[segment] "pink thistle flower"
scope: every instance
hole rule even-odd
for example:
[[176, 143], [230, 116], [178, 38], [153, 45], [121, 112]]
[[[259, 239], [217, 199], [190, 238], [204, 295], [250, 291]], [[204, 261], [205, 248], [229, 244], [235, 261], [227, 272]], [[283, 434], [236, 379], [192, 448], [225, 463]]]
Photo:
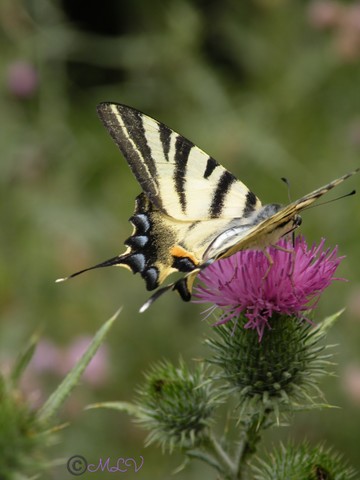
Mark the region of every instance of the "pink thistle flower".
[[303, 317], [304, 312], [315, 308], [320, 295], [334, 280], [343, 280], [333, 276], [343, 257], [337, 257], [337, 248], [324, 250], [325, 238], [320, 243], [309, 248], [303, 237], [297, 237], [294, 247], [291, 241], [283, 239], [278, 243], [279, 247], [286, 250], [280, 250], [275, 247], [269, 247], [268, 252], [273, 260], [273, 265], [269, 269], [269, 262], [263, 252], [254, 250], [248, 250], [242, 251], [228, 258], [217, 261], [205, 269], [199, 276], [201, 283], [195, 289], [195, 303], [201, 303], [210, 302], [214, 305], [209, 309], [210, 313], [217, 308], [221, 309], [223, 313], [216, 325], [222, 324], [238, 318], [242, 313], [247, 320], [243, 328], [256, 329], [261, 341], [266, 325], [270, 328], [269, 321], [273, 316], [285, 315], [299, 318]]

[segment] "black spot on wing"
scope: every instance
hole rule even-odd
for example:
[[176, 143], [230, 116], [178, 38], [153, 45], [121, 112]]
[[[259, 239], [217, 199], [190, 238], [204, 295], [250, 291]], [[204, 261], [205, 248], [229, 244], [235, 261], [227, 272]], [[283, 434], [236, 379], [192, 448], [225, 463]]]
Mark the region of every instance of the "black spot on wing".
[[130, 220], [131, 222], [136, 228], [137, 233], [142, 234], [146, 233], [150, 228], [150, 221], [147, 215], [143, 214], [139, 213], [141, 214], [136, 214], [131, 217]]
[[142, 253], [132, 253], [123, 258], [123, 263], [128, 265], [134, 273], [143, 272], [144, 269], [146, 264], [146, 259], [144, 254]]
[[194, 145], [189, 141], [179, 135], [176, 139], [175, 148], [175, 165], [174, 176], [175, 188], [178, 195], [182, 211], [185, 213], [186, 209], [186, 196], [185, 192], [186, 176], [187, 165], [189, 154]]
[[134, 215], [129, 219], [136, 229], [133, 233], [124, 243], [131, 248], [131, 252], [124, 256], [124, 261], [122, 262], [129, 266], [134, 273], [141, 273], [148, 285], [151, 281], [147, 279], [151, 274], [147, 275], [146, 273], [152, 266], [152, 265], [156, 260], [156, 246], [154, 245], [153, 232], [153, 222], [152, 218], [153, 210], [153, 206], [144, 193], [142, 193], [136, 198]]
[[163, 149], [166, 160], [169, 161], [169, 157], [170, 143], [171, 138], [172, 130], [164, 124], [160, 123], [159, 125], [160, 139]]
[[140, 273], [146, 284], [147, 290], [153, 290], [159, 286], [159, 279], [164, 269], [170, 268], [174, 258], [168, 253], [170, 249], [174, 244], [174, 235], [172, 231], [162, 219], [162, 215], [143, 192], [136, 199], [134, 214], [130, 219], [135, 228], [133, 234], [124, 242], [130, 248], [121, 258], [121, 263], [128, 265], [131, 269], [133, 273]]
[[203, 176], [206, 179], [212, 174], [215, 168], [219, 166], [219, 164], [216, 160], [211, 157], [209, 157], [207, 163], [205, 171]]
[[152, 266], [144, 271], [141, 275], [142, 277], [145, 281], [147, 290], [152, 290], [158, 287], [159, 283], [158, 284], [159, 273], [158, 269], [156, 267]]
[[191, 298], [191, 294], [189, 290], [187, 282], [187, 278], [182, 278], [175, 283], [173, 287], [173, 290], [178, 291], [183, 301], [189, 302]]
[[257, 201], [257, 199], [254, 193], [250, 191], [248, 191], [248, 193], [246, 195], [245, 208], [244, 206], [243, 215], [244, 217], [248, 217], [255, 209]]
[[186, 257], [179, 257], [173, 256], [174, 260], [172, 266], [181, 272], [189, 272], [195, 269], [196, 267], [192, 260]]
[[126, 244], [125, 245], [129, 246], [134, 249], [139, 249], [144, 248], [144, 246], [148, 243], [149, 239], [146, 235], [134, 235], [130, 237], [124, 242]]
[[210, 207], [210, 211], [209, 211], [211, 218], [216, 218], [220, 217], [225, 203], [226, 197], [230, 189], [231, 185], [237, 181], [236, 177], [226, 170], [221, 176], [217, 184]]

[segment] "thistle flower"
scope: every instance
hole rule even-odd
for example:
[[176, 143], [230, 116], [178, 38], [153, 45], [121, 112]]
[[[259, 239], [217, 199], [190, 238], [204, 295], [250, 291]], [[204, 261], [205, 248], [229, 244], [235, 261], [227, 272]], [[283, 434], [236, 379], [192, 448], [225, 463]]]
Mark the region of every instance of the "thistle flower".
[[273, 261], [273, 265], [269, 266], [269, 261], [262, 251], [248, 250], [242, 251], [228, 258], [217, 261], [211, 265], [198, 276], [202, 283], [195, 290], [196, 303], [213, 302], [210, 312], [219, 307], [223, 312], [217, 324], [225, 323], [232, 319], [236, 319], [242, 314], [247, 320], [243, 328], [256, 329], [261, 340], [266, 326], [270, 327], [269, 320], [274, 316], [284, 315], [300, 318], [304, 318], [304, 312], [314, 309], [321, 293], [335, 280], [340, 280], [334, 277], [335, 272], [343, 257], [337, 257], [337, 248], [324, 250], [324, 238], [320, 243], [309, 248], [303, 237], [297, 237], [294, 246], [290, 240], [282, 239], [277, 246], [281, 248], [269, 247], [268, 252]]
[[305, 480], [317, 480], [321, 479], [348, 480], [355, 478], [356, 473], [341, 456], [329, 448], [326, 448], [322, 445], [311, 447], [308, 443], [304, 443], [297, 446], [291, 445], [285, 446], [281, 444], [281, 449], [269, 455], [266, 460], [259, 460], [259, 466], [253, 466], [253, 470], [256, 480], [286, 480], [290, 479]]
[[[324, 320], [318, 327], [314, 328], [308, 323], [304, 325], [302, 321], [285, 316], [278, 316], [271, 330], [265, 330], [263, 340], [260, 344], [256, 330], [234, 329], [230, 323], [214, 327], [213, 337], [205, 341], [214, 354], [208, 359], [209, 363], [218, 367], [218, 372], [214, 377], [221, 382], [221, 389], [226, 397], [233, 395], [237, 399], [239, 419], [244, 419], [247, 414], [256, 414], [263, 418], [268, 417], [272, 411], [278, 425], [282, 415], [286, 419], [289, 412], [300, 409], [320, 407], [319, 400], [323, 403], [324, 399], [318, 384], [320, 378], [324, 376], [331, 365], [331, 352], [322, 342], [327, 332], [328, 319]], [[240, 325], [245, 323], [242, 317]], [[332, 318], [339, 317], [339, 313]]]
[[147, 441], [147, 445], [156, 442], [162, 445], [163, 450], [171, 451], [176, 447], [188, 449], [195, 447], [208, 435], [209, 428], [213, 420], [214, 409], [221, 401], [213, 395], [211, 386], [207, 380], [205, 369], [200, 365], [192, 373], [181, 360], [178, 368], [166, 360], [153, 366], [151, 370], [146, 374], [144, 384], [138, 389], [138, 398], [136, 404], [137, 420], [142, 426], [150, 431]]

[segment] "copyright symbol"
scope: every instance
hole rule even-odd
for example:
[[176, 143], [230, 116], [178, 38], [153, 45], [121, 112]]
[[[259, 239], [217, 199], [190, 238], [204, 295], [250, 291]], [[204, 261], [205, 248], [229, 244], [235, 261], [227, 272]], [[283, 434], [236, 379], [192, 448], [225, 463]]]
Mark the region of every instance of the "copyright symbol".
[[74, 475], [75, 476], [79, 476], [85, 473], [88, 465], [86, 460], [83, 456], [79, 455], [75, 455], [75, 456], [70, 457], [67, 463], [67, 468], [70, 474]]

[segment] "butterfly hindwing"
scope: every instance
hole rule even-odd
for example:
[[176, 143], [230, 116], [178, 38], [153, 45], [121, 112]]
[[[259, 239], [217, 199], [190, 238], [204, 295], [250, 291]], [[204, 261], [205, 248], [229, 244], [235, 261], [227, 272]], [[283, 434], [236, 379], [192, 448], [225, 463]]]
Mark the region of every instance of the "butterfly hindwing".
[[152, 290], [158, 287], [168, 275], [176, 271], [187, 273], [197, 269], [202, 264], [205, 251], [211, 241], [215, 238], [219, 231], [223, 231], [230, 227], [231, 221], [224, 219], [216, 219], [192, 222], [179, 221], [164, 214], [154, 206], [143, 192], [136, 198], [134, 215], [129, 219], [134, 228], [133, 233], [124, 243], [128, 247], [124, 254], [120, 255], [112, 264], [128, 268], [134, 273], [139, 273], [145, 281], [148, 290]]

